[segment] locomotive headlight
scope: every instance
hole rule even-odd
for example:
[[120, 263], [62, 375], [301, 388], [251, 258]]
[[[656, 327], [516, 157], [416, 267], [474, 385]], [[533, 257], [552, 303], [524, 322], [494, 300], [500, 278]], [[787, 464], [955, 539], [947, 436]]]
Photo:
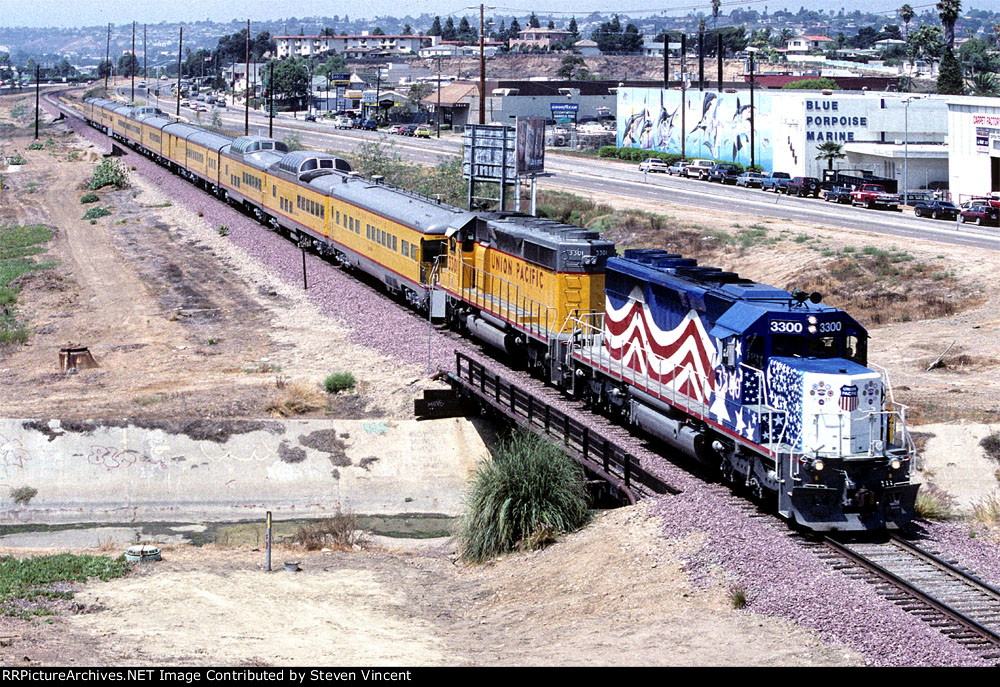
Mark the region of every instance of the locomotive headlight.
[[810, 316], [806, 319], [808, 319], [808, 323], [812, 325], [816, 325], [818, 320], [817, 320], [816, 316]]
[[811, 334], [815, 334], [817, 331], [817, 327], [814, 325], [809, 325], [808, 328], [808, 332]]
[[811, 466], [814, 471], [819, 472], [823, 470], [825, 466], [822, 460], [817, 459], [812, 462]]
[[899, 470], [901, 466], [901, 462], [898, 458], [894, 458], [890, 461], [890, 465], [891, 469], [895, 470]]

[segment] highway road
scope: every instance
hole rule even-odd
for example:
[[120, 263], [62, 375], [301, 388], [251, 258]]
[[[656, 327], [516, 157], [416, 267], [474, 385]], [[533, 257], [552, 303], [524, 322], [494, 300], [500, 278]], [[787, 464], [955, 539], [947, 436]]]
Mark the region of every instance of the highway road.
[[[1000, 229], [959, 225], [954, 222], [914, 217], [910, 211], [894, 212], [827, 203], [819, 199], [794, 197], [658, 174], [645, 175], [637, 170], [637, 164], [551, 153], [546, 156], [546, 184], [580, 193], [597, 192], [729, 213], [743, 212], [756, 217], [790, 220], [813, 225], [856, 230], [908, 240], [919, 239], [991, 250], [1000, 250]], [[328, 121], [310, 122], [281, 113], [273, 122], [274, 137], [280, 139], [291, 133], [297, 134], [305, 146], [352, 152], [365, 140], [390, 139], [401, 156], [414, 163], [433, 164], [443, 155], [460, 154], [461, 137], [447, 134], [441, 138], [422, 139], [390, 136], [376, 132], [335, 129]], [[218, 111], [225, 128], [243, 131], [245, 111], [237, 106]], [[268, 135], [268, 119], [264, 111], [250, 111], [250, 134]], [[175, 99], [159, 98], [160, 108], [173, 114]], [[195, 111], [182, 107], [182, 116], [195, 122]], [[215, 111], [201, 113], [201, 120], [207, 124]], [[129, 87], [118, 87], [119, 94], [128, 98]]]

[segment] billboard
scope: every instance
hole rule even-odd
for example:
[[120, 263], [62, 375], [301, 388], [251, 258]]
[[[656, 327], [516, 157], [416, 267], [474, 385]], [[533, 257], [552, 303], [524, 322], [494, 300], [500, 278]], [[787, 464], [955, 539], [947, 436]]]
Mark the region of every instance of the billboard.
[[[722, 93], [689, 90], [684, 95], [685, 151], [688, 158], [704, 158], [750, 164], [750, 110], [748, 92]], [[655, 88], [619, 88], [618, 93], [618, 147], [633, 147], [679, 154], [681, 150], [681, 91]], [[758, 92], [754, 98], [755, 162], [766, 170], [772, 170], [774, 146], [776, 142], [777, 114], [772, 115], [772, 98], [770, 94]]]
[[513, 182], [517, 175], [516, 134], [514, 127], [499, 125], [470, 125], [466, 127], [463, 139], [463, 177], [467, 179], [473, 175], [477, 181]]
[[544, 140], [545, 120], [540, 118], [517, 118], [517, 137], [516, 141], [517, 159], [517, 168], [518, 174], [524, 174], [539, 173], [544, 171]]

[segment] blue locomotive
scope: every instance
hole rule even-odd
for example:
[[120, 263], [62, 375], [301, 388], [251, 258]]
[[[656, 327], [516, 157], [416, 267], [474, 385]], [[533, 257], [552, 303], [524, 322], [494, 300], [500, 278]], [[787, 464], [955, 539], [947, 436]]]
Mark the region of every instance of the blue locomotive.
[[821, 303], [819, 294], [791, 293], [660, 250], [625, 250], [624, 256], [607, 259], [605, 311], [576, 318], [573, 343], [565, 352], [565, 385], [675, 448], [719, 469], [725, 480], [746, 485], [759, 499], [777, 496], [777, 509], [784, 517], [812, 530], [870, 530], [903, 525], [912, 519], [917, 488], [909, 479], [914, 447], [904, 425], [905, 407], [894, 404], [886, 372], [867, 368], [867, 331], [845, 312]]

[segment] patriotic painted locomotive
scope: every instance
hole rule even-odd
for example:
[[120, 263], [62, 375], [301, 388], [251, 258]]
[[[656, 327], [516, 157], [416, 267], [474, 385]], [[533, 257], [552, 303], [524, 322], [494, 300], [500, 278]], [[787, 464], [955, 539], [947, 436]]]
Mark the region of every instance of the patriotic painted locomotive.
[[513, 356], [555, 385], [720, 471], [726, 481], [746, 485], [760, 499], [776, 500], [781, 515], [813, 530], [864, 530], [903, 525], [912, 519], [917, 487], [908, 480], [914, 449], [904, 423], [905, 408], [894, 404], [886, 373], [866, 368], [867, 331], [844, 312], [819, 303], [818, 295], [793, 294], [659, 250], [630, 250], [615, 258], [615, 244], [584, 228], [515, 213], [470, 213], [415, 194], [359, 178], [345, 161], [328, 154], [305, 151], [291, 152], [278, 140], [249, 136], [234, 139], [173, 120], [149, 108], [131, 108], [109, 100], [88, 99], [83, 105], [85, 119], [98, 128], [234, 205], [240, 205], [275, 229], [348, 266], [370, 274], [413, 307]]
[[574, 340], [566, 360], [574, 391], [677, 449], [719, 468], [725, 480], [745, 484], [759, 499], [775, 495], [780, 514], [812, 530], [866, 530], [903, 525], [911, 520], [918, 486], [908, 479], [915, 449], [904, 425], [905, 407], [894, 405], [887, 375], [866, 367], [867, 331], [844, 311], [821, 304], [819, 295], [793, 294], [659, 250], [626, 250], [623, 256], [607, 260], [605, 312], [578, 318], [573, 324]]

